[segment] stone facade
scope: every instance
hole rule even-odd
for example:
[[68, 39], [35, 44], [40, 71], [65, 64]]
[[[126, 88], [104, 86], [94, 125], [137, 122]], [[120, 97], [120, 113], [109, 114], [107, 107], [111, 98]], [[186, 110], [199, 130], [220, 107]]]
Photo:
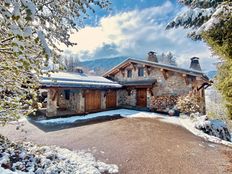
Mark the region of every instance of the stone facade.
[[[84, 89], [72, 89], [68, 90], [70, 91], [69, 95], [69, 99], [66, 99], [65, 96], [65, 89], [59, 89], [58, 93], [57, 102], [57, 108], [59, 108], [61, 110], [68, 110], [76, 112], [77, 114], [81, 114], [85, 113], [85, 99], [84, 95], [85, 91]], [[102, 90], [101, 91], [101, 109], [104, 110], [106, 109], [106, 97], [105, 95], [106, 91]]]
[[[152, 79], [156, 79], [157, 81], [153, 86], [147, 89], [147, 107], [151, 110], [165, 111], [174, 107], [176, 103], [178, 96], [186, 95], [195, 91], [194, 94], [200, 96], [201, 99], [200, 104], [202, 107], [202, 112], [204, 112], [204, 90], [202, 89], [199, 91], [195, 90], [203, 83], [202, 80], [194, 77], [187, 77], [187, 82], [185, 74], [173, 71], [167, 71], [165, 75], [160, 68], [152, 67], [147, 71], [143, 65], [130, 65], [123, 69], [119, 71], [113, 76], [113, 80], [121, 82], [130, 81], [135, 81]], [[117, 94], [118, 96], [118, 102], [119, 106], [127, 106], [136, 107], [136, 86], [129, 89], [128, 88], [119, 90]], [[138, 76], [138, 70], [140, 67], [144, 67], [144, 76]], [[127, 75], [127, 70], [132, 70], [132, 76], [128, 78]]]
[[70, 91], [69, 95], [69, 99], [66, 99], [65, 96], [65, 90], [59, 90], [59, 93], [57, 102], [60, 109], [74, 111], [77, 113], [84, 113], [85, 109], [84, 104], [84, 99], [82, 93], [83, 95], [83, 90], [79, 89], [81, 90], [75, 89], [77, 90], [68, 90]]
[[127, 107], [135, 107], [136, 105], [136, 90], [134, 89], [130, 90], [118, 90], [117, 97], [118, 99], [117, 104], [118, 102], [118, 106], [122, 107], [126, 106]]
[[58, 97], [57, 92], [56, 90], [51, 88], [52, 89], [48, 89], [48, 98], [47, 102], [48, 100], [46, 114], [48, 117], [52, 116], [57, 115], [57, 99]]

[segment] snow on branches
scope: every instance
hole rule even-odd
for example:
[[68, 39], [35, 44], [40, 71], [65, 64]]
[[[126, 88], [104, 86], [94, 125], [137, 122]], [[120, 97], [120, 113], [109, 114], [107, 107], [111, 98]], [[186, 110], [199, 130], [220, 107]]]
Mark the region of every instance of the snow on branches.
[[185, 10], [178, 15], [168, 24], [166, 28], [169, 29], [171, 28], [183, 26], [185, 28], [192, 28], [193, 30], [188, 36], [194, 39], [201, 39], [201, 34], [204, 32], [208, 31], [221, 22], [221, 21], [226, 20], [229, 15], [231, 15], [232, 11], [232, 4], [228, 2], [222, 2], [222, 0], [208, 0], [204, 1], [200, 0], [180, 0], [181, 3], [190, 7], [186, 10]]
[[39, 77], [42, 73], [42, 69], [51, 62], [56, 63], [58, 55], [61, 50], [56, 46], [63, 42], [67, 46], [72, 46], [76, 44], [69, 41], [71, 31], [79, 28], [83, 26], [83, 19], [88, 16], [87, 12], [94, 11], [94, 7], [107, 8], [109, 4], [108, 0], [56, 0], [2, 0], [0, 4], [0, 71], [1, 75], [0, 80], [0, 95], [1, 99], [0, 106], [0, 120], [3, 115], [5, 119], [9, 115], [9, 111], [14, 111], [16, 114], [10, 113], [10, 115], [19, 115], [27, 107], [25, 106], [30, 106], [33, 100], [33, 96], [36, 96], [36, 90], [39, 84], [38, 81]]

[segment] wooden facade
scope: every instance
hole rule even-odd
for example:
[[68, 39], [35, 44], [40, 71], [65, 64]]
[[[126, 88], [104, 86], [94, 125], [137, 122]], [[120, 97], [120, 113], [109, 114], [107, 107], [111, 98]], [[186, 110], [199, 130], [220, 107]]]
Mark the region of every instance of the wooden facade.
[[96, 112], [101, 110], [101, 92], [98, 90], [87, 90], [85, 93], [85, 111], [86, 113], [91, 112]]
[[139, 88], [138, 90], [137, 88], [136, 98], [137, 102], [136, 100], [136, 106], [139, 107], [147, 107], [147, 89], [145, 88]]
[[106, 108], [108, 109], [112, 109], [117, 107], [117, 94], [115, 90], [110, 90], [106, 92]]

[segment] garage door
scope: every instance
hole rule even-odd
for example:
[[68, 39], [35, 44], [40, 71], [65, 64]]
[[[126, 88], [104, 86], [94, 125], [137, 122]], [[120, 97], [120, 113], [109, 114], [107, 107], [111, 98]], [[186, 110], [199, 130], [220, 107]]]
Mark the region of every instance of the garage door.
[[85, 108], [86, 112], [92, 112], [99, 111], [101, 107], [101, 95], [100, 91], [94, 90], [89, 90], [85, 92]]
[[109, 90], [111, 91], [107, 91], [106, 96], [106, 108], [116, 108], [116, 91], [112, 90], [113, 91]]

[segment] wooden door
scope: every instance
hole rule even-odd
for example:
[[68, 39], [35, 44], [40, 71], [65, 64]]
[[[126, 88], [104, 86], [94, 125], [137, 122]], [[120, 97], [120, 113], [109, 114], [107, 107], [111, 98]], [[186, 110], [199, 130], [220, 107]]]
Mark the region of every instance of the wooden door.
[[143, 89], [137, 89], [137, 106], [140, 107], [147, 107], [147, 89], [141, 88]]
[[106, 93], [106, 108], [116, 108], [116, 102], [117, 96], [116, 95], [116, 91], [112, 90], [108, 91]]
[[85, 111], [87, 112], [91, 112], [100, 111], [101, 107], [101, 92], [96, 90], [89, 90], [85, 92]]

